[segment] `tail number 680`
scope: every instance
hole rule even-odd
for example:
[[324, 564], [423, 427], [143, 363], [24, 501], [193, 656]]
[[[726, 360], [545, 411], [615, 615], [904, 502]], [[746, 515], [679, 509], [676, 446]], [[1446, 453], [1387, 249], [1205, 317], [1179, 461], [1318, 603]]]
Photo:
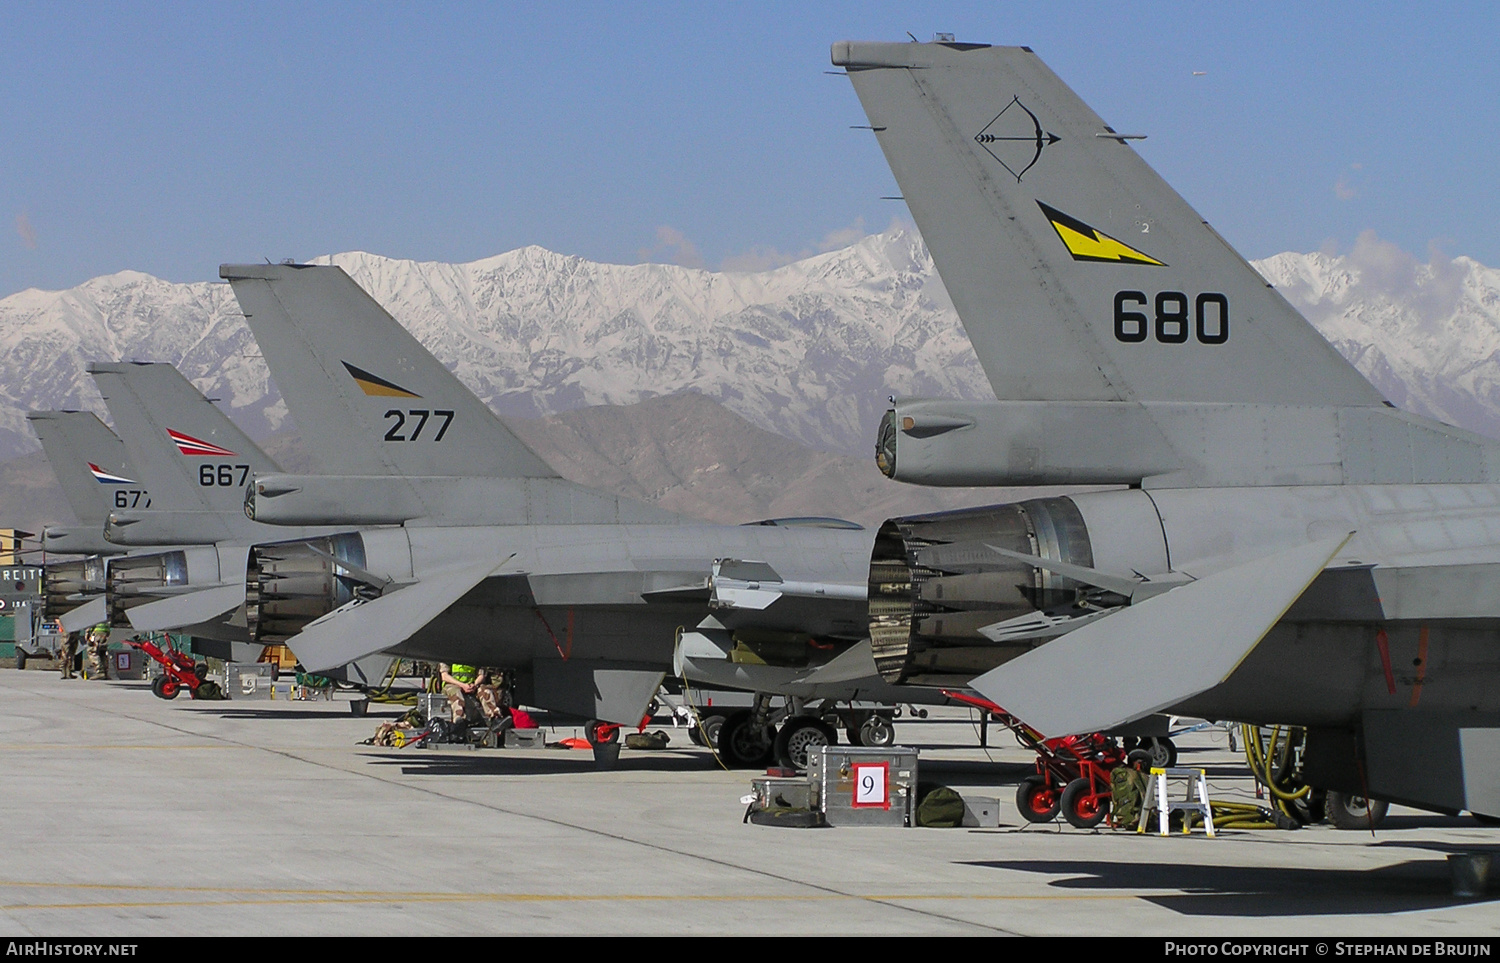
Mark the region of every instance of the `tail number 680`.
[[1145, 342], [1153, 332], [1158, 343], [1183, 344], [1193, 335], [1198, 342], [1209, 345], [1225, 344], [1229, 339], [1229, 304], [1226, 296], [1219, 293], [1200, 293], [1192, 301], [1191, 317], [1189, 295], [1175, 291], [1163, 291], [1154, 296], [1154, 319], [1142, 310], [1153, 304], [1146, 294], [1140, 291], [1127, 290], [1118, 292], [1114, 299], [1114, 334], [1118, 341], [1129, 343]]

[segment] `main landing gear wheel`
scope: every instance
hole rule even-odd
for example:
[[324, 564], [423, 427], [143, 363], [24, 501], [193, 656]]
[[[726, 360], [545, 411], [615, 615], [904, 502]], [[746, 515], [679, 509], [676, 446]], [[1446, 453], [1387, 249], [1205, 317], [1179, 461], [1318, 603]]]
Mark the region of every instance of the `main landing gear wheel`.
[[1097, 827], [1105, 818], [1109, 810], [1109, 799], [1102, 795], [1093, 795], [1091, 781], [1082, 777], [1068, 783], [1064, 788], [1059, 801], [1062, 814], [1069, 824], [1079, 829], [1091, 829]]
[[1380, 827], [1387, 813], [1390, 804], [1381, 800], [1372, 800], [1360, 795], [1331, 791], [1326, 794], [1326, 812], [1328, 821], [1337, 828], [1352, 830], [1370, 830]]
[[25, 670], [27, 662], [27, 653], [18, 646], [15, 649], [16, 670]]
[[151, 687], [153, 694], [160, 698], [167, 700], [173, 700], [180, 690], [180, 684], [175, 680], [165, 676], [161, 676], [152, 681]]
[[884, 716], [878, 715], [872, 715], [861, 724], [859, 731], [859, 745], [877, 748], [883, 748], [893, 745], [895, 741], [895, 733], [892, 721]]
[[745, 709], [728, 714], [719, 730], [717, 747], [720, 757], [726, 765], [735, 768], [758, 768], [767, 765], [773, 757], [774, 752], [775, 732], [772, 726], [764, 724], [757, 726], [753, 724], [751, 710]]
[[1151, 754], [1151, 766], [1157, 768], [1171, 768], [1177, 762], [1178, 756], [1177, 748], [1170, 738], [1162, 737], [1150, 737], [1141, 740], [1138, 751], [1144, 750]]
[[717, 747], [718, 737], [719, 732], [725, 720], [723, 714], [715, 713], [700, 715], [697, 723], [690, 728], [690, 739], [699, 746], [712, 747]]
[[1026, 777], [1018, 787], [1016, 795], [1017, 806], [1021, 816], [1030, 822], [1037, 823], [1049, 822], [1055, 820], [1061, 808], [1060, 795], [1049, 783], [1047, 779], [1040, 775]]
[[806, 771], [810, 760], [822, 747], [836, 745], [837, 741], [836, 730], [820, 719], [810, 716], [794, 716], [783, 723], [775, 739], [774, 746], [775, 758], [782, 766], [800, 771]]

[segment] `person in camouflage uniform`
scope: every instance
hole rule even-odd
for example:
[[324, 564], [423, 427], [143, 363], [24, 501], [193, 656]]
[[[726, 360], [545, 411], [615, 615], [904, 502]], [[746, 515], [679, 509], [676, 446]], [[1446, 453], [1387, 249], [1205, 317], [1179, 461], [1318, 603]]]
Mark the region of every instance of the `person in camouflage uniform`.
[[443, 694], [447, 698], [455, 725], [464, 724], [467, 714], [465, 706], [468, 698], [474, 698], [485, 718], [473, 721], [482, 723], [500, 718], [501, 713], [501, 693], [486, 669], [462, 664], [440, 664]]
[[107, 679], [107, 674], [109, 627], [106, 623], [100, 623], [90, 629], [87, 636], [87, 661], [88, 667], [86, 677], [90, 679]]
[[77, 660], [79, 641], [79, 633], [69, 631], [61, 648], [59, 663], [61, 678], [66, 679], [75, 678], [75, 664]]

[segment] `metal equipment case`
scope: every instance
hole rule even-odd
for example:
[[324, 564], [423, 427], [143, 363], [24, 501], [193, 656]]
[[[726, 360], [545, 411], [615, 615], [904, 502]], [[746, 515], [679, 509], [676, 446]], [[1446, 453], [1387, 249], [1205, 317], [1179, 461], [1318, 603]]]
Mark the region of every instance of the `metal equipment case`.
[[260, 663], [227, 663], [224, 690], [226, 698], [233, 700], [269, 700], [273, 698], [272, 690], [274, 666]]
[[530, 729], [522, 730], [510, 729], [505, 731], [503, 739], [503, 744], [506, 749], [517, 748], [522, 749], [545, 748], [545, 735], [540, 729]]
[[145, 661], [138, 650], [128, 648], [109, 652], [109, 677], [118, 680], [141, 680], [145, 678]]
[[812, 808], [822, 812], [828, 824], [835, 826], [913, 826], [918, 775], [917, 750], [908, 747], [867, 748], [843, 746], [828, 746], [809, 756], [807, 779], [812, 789]]
[[814, 808], [812, 804], [812, 785], [808, 777], [791, 778], [765, 776], [752, 779], [752, 791], [755, 797], [755, 808], [761, 810], [785, 809], [810, 810]]
[[452, 711], [445, 695], [438, 693], [420, 693], [417, 697], [418, 701], [417, 706], [420, 717], [425, 721], [440, 719], [451, 721], [452, 717]]

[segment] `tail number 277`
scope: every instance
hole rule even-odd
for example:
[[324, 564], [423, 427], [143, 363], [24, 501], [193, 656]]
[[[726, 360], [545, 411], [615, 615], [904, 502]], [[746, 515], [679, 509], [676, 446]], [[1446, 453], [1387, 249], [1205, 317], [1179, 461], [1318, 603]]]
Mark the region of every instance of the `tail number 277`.
[[[438, 442], [442, 440], [456, 413], [452, 410], [442, 410], [410, 409], [406, 410], [390, 409], [385, 412], [383, 418], [393, 421], [384, 436], [384, 440], [396, 442], [407, 441], [417, 441], [421, 436], [430, 419], [442, 419], [435, 433], [428, 432], [431, 441]], [[409, 434], [404, 433], [409, 420], [413, 423]]]

